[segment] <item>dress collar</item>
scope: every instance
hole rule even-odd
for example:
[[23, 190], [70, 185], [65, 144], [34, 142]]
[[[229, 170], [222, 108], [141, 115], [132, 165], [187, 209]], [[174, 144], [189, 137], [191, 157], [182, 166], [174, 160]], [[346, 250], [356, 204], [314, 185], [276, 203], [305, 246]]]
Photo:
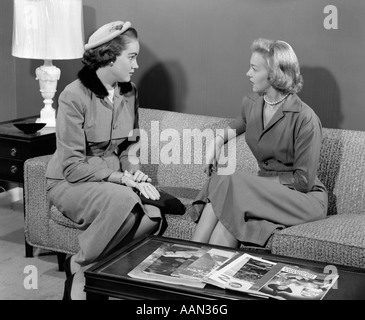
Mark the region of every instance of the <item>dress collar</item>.
[[[280, 107], [279, 109], [283, 111], [284, 112], [299, 112], [301, 111], [302, 101], [298, 96], [297, 94], [293, 93], [288, 96]], [[257, 93], [251, 93], [247, 96], [251, 99], [257, 104], [262, 108], [264, 104], [264, 100], [262, 95], [258, 95]]]
[[283, 112], [300, 112], [301, 108], [302, 101], [300, 99], [297, 95], [297, 94], [293, 93], [295, 94], [290, 94], [285, 100], [282, 106], [281, 107]]

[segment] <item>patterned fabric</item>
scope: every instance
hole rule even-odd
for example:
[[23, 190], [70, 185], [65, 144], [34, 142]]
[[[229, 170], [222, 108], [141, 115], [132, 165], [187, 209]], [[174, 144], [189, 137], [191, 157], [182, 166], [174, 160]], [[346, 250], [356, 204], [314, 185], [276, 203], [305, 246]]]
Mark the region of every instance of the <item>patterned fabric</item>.
[[272, 251], [276, 254], [289, 256], [306, 259], [327, 262], [331, 264], [338, 264], [362, 268], [365, 267], [365, 214], [343, 214], [330, 216], [326, 219], [314, 222], [304, 224], [288, 228], [276, 234], [273, 238]]
[[[324, 128], [318, 177], [327, 187], [329, 194], [329, 206], [327, 219], [291, 227], [274, 233], [269, 242], [267, 249], [271, 248], [273, 254], [277, 254], [358, 267], [364, 267], [365, 259], [365, 132], [348, 130]], [[198, 129], [202, 132], [206, 129], [219, 129], [225, 127], [232, 119], [196, 115], [140, 108], [140, 127], [151, 143], [151, 135], [163, 133], [162, 138], [149, 144], [142, 138], [144, 150], [141, 154], [142, 170], [151, 176], [153, 180], [170, 192], [181, 199], [188, 209], [183, 216], [166, 216], [168, 225], [163, 235], [190, 240], [196, 227], [189, 217], [192, 201], [200, 190], [206, 180], [203, 163], [184, 164], [189, 154], [193, 160], [200, 160], [193, 156], [194, 149], [183, 143], [182, 139], [171, 142], [173, 134], [181, 137], [184, 129]], [[77, 230], [72, 227], [72, 223], [47, 202], [44, 173], [50, 156], [27, 159], [24, 166], [25, 232], [27, 241], [34, 246], [56, 251], [70, 253], [77, 252]], [[247, 146], [243, 136], [239, 136], [236, 145], [236, 170], [254, 173], [258, 171], [257, 163]], [[163, 146], [169, 143], [180, 147], [181, 157], [172, 164], [156, 161], [158, 155], [163, 154]], [[205, 150], [204, 146], [202, 150], [204, 160]], [[170, 140], [166, 139], [170, 133]]]

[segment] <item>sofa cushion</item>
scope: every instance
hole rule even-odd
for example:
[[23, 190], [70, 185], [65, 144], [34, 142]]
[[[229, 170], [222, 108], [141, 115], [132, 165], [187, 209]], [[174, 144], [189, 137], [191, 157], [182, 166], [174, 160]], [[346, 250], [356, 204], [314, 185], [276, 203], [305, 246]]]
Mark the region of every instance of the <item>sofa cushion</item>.
[[[167, 229], [163, 232], [162, 236], [166, 237], [182, 239], [187, 240], [191, 240], [193, 236], [196, 225], [196, 223], [191, 220], [189, 212], [192, 208], [192, 204], [186, 204], [186, 212], [183, 216], [171, 215], [165, 215], [166, 220], [167, 224]], [[180, 198], [181, 201], [186, 203], [185, 199]]]
[[51, 219], [57, 223], [63, 226], [73, 228], [78, 228], [76, 223], [69, 219], [65, 216], [53, 205], [51, 207]]
[[365, 132], [361, 131], [327, 128], [323, 128], [323, 136], [318, 175], [319, 179], [324, 183], [328, 191], [328, 215], [354, 213], [352, 214], [365, 213], [365, 190], [364, 186], [365, 168], [364, 164], [365, 160]]
[[59, 252], [63, 252], [69, 254], [74, 254], [78, 252], [80, 248], [79, 245], [78, 236], [81, 231], [75, 228], [71, 228], [61, 224], [51, 219], [49, 222], [49, 235], [47, 240], [48, 244], [48, 248], [45, 249], [55, 250]]
[[365, 214], [343, 214], [339, 215], [330, 216], [325, 219], [291, 227], [278, 232], [273, 236], [272, 251], [273, 254], [288, 256], [337, 264], [365, 268]]
[[187, 240], [191, 240], [196, 226], [196, 223], [191, 220], [190, 215], [190, 210], [193, 210], [192, 206], [192, 202], [198, 194], [199, 190], [191, 188], [165, 186], [160, 188], [164, 189], [163, 190], [179, 198], [185, 206], [186, 210], [184, 215], [165, 215], [166, 220], [167, 224], [167, 228], [164, 230], [162, 235], [166, 237], [177, 238]]

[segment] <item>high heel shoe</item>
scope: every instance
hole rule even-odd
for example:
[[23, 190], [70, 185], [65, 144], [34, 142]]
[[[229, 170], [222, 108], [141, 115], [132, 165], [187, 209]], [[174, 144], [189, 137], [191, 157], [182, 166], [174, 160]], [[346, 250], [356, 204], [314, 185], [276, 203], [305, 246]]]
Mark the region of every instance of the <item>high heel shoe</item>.
[[63, 297], [62, 300], [72, 300], [71, 295], [72, 286], [74, 277], [74, 274], [73, 274], [65, 280], [65, 284]]
[[66, 260], [65, 260], [63, 265], [65, 273], [66, 273], [66, 278], [68, 278], [72, 275], [71, 270], [71, 257], [73, 256], [68, 257]]

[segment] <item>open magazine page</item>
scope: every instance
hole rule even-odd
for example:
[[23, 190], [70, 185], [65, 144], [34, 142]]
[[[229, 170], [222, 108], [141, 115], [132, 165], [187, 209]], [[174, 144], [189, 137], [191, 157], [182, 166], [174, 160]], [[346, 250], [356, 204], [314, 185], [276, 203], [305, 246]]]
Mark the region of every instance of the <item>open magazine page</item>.
[[212, 273], [209, 276], [210, 279], [219, 283], [223, 285], [224, 288], [236, 290], [237, 291], [248, 292], [254, 284], [264, 276], [276, 263], [266, 260], [247, 254], [241, 254], [234, 260], [223, 268]]
[[204, 276], [202, 281], [209, 284], [225, 289], [226, 282], [226, 278], [222, 277], [218, 277], [218, 276], [213, 278], [213, 274], [220, 273], [221, 270], [244, 254], [240, 252], [234, 252], [233, 256], [227, 260], [221, 265]]
[[321, 300], [335, 283], [339, 275], [317, 273], [310, 270], [291, 265], [276, 263], [246, 254], [244, 254], [223, 268], [214, 272], [209, 276], [212, 280], [217, 281], [221, 284], [224, 284], [224, 288], [264, 297], [285, 300]]
[[222, 250], [213, 248], [209, 250], [204, 254], [196, 260], [188, 264], [184, 264], [175, 271], [173, 275], [184, 278], [193, 280], [202, 281], [209, 273], [213, 272], [231, 258], [235, 253], [234, 251]]
[[248, 254], [244, 254], [233, 264], [224, 271], [223, 276], [227, 276], [226, 289], [232, 289], [238, 291], [247, 292], [267, 274], [275, 265], [275, 263], [270, 261], [259, 258]]
[[127, 274], [131, 277], [151, 281], [157, 281], [176, 284], [185, 285], [193, 287], [203, 288], [206, 285], [203, 282], [189, 279], [186, 279], [173, 275], [176, 270], [184, 264], [190, 264], [192, 263], [206, 253], [208, 249], [200, 248], [193, 246], [189, 246], [167, 243], [162, 245], [136, 267]]
[[292, 265], [286, 265], [278, 263], [270, 273], [271, 278], [267, 280], [264, 285], [258, 288], [258, 292], [272, 296], [272, 297], [281, 298], [288, 300], [322, 300], [327, 293], [334, 285], [338, 279], [338, 275], [318, 273]]

